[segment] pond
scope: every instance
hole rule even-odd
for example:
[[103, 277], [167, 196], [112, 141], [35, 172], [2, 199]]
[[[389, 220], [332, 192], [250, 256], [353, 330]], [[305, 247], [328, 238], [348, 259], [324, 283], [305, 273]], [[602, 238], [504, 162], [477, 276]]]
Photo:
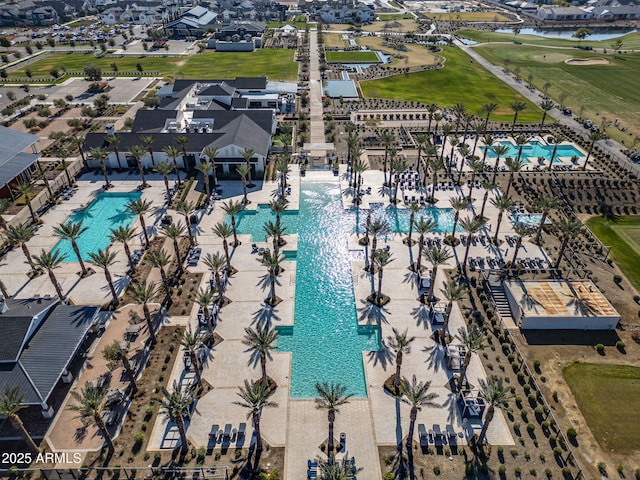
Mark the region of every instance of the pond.
[[[520, 30], [520, 34], [525, 35], [534, 35], [547, 38], [570, 39], [576, 40], [573, 36], [575, 30], [560, 31], [554, 30], [539, 30], [531, 28], [524, 28]], [[617, 38], [638, 31], [636, 30], [626, 30], [624, 31], [619, 31], [604, 33], [595, 33], [593, 32], [585, 39], [590, 40], [607, 40]], [[512, 29], [497, 29], [496, 33], [512, 33]]]

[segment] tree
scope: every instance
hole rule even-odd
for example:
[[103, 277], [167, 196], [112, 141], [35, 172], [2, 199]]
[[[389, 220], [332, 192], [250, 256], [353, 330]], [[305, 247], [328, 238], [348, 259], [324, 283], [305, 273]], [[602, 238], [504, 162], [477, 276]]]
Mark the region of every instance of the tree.
[[61, 303], [65, 303], [66, 298], [58, 281], [55, 275], [54, 270], [60, 267], [60, 264], [66, 259], [66, 254], [61, 254], [58, 249], [48, 252], [42, 249], [40, 255], [33, 255], [33, 260], [36, 267], [47, 271], [50, 280], [57, 294], [60, 299]]
[[534, 205], [537, 209], [541, 211], [542, 215], [540, 223], [537, 229], [536, 235], [533, 243], [539, 244], [540, 242], [543, 227], [551, 210], [555, 210], [560, 204], [559, 200], [554, 196], [550, 194], [547, 194], [541, 197], [537, 197], [534, 201]]
[[109, 411], [109, 406], [104, 403], [106, 391], [105, 387], [94, 387], [90, 382], [86, 382], [79, 393], [72, 389], [71, 394], [78, 404], [69, 405], [68, 409], [77, 413], [76, 418], [80, 418], [84, 424], [92, 424], [96, 426], [104, 439], [108, 449], [111, 454], [114, 450], [113, 441], [102, 415], [104, 411]]
[[2, 228], [6, 232], [8, 229], [8, 225], [4, 218], [1, 216], [3, 215], [7, 212], [12, 205], [12, 204], [11, 200], [2, 198], [4, 199], [0, 199], [0, 228]]
[[475, 324], [471, 324], [468, 329], [461, 327], [458, 330], [458, 334], [457, 338], [465, 349], [465, 354], [462, 366], [461, 367], [457, 385], [457, 390], [460, 391], [464, 384], [467, 369], [471, 359], [472, 354], [484, 348], [484, 337], [482, 332]]
[[603, 135], [598, 131], [594, 131], [596, 132], [591, 132], [589, 135], [590, 145], [589, 147], [587, 156], [583, 165], [583, 170], [587, 169], [588, 162], [596, 142], [602, 139]]
[[520, 27], [516, 25], [512, 27], [512, 31], [514, 35], [513, 38], [514, 43], [515, 41], [516, 36], [520, 33]]
[[490, 376], [486, 382], [484, 379], [479, 379], [479, 397], [485, 401], [487, 408], [481, 431], [478, 437], [478, 444], [483, 445], [488, 428], [494, 416], [496, 407], [501, 408], [507, 404], [512, 397], [509, 388], [505, 387], [503, 383], [503, 379], [496, 376]]
[[494, 236], [493, 240], [494, 244], [498, 245], [498, 238], [499, 230], [503, 216], [504, 212], [512, 209], [515, 205], [515, 201], [510, 197], [504, 196], [497, 197], [490, 200], [490, 202], [499, 212], [496, 224]]
[[517, 225], [513, 227], [516, 234], [517, 238], [513, 256], [511, 262], [512, 265], [515, 265], [519, 251], [522, 245], [523, 238], [532, 234], [534, 232], [530, 227]]
[[223, 203], [222, 206], [223, 211], [231, 218], [231, 226], [233, 233], [234, 238], [234, 242], [233, 246], [236, 247], [241, 244], [237, 237], [236, 219], [236, 215], [240, 213], [244, 208], [244, 204], [239, 201], [230, 200]]
[[144, 145], [146, 149], [150, 156], [152, 164], [152, 168], [153, 167], [157, 166], [155, 165], [154, 152], [153, 145], [155, 141], [155, 137], [151, 135], [141, 135], [139, 138], [140, 140]]
[[181, 224], [170, 223], [172, 224], [163, 226], [161, 230], [163, 234], [172, 240], [178, 271], [181, 274], [183, 270], [182, 260], [178, 241], [185, 236], [185, 227]]
[[377, 250], [377, 239], [378, 235], [386, 235], [390, 232], [390, 228], [389, 223], [385, 220], [376, 219], [369, 225], [367, 234], [372, 236], [370, 256], [369, 259], [369, 270], [372, 274], [374, 271], [374, 257]]
[[481, 229], [485, 222], [483, 218], [479, 217], [473, 218], [468, 217], [460, 221], [460, 224], [466, 234], [467, 239], [464, 258], [462, 264], [462, 269], [466, 270], [466, 266], [469, 252], [472, 241], [473, 236]]
[[110, 229], [110, 241], [113, 242], [122, 243], [128, 260], [129, 267], [132, 271], [135, 268], [129, 244], [136, 236], [137, 233], [134, 227], [126, 227], [121, 225], [120, 227]]
[[99, 161], [100, 165], [104, 178], [105, 182], [104, 186], [105, 190], [111, 187], [111, 183], [108, 176], [105, 161], [108, 156], [106, 149], [102, 147], [96, 147], [91, 149], [89, 153], [92, 158]]
[[542, 119], [541, 119], [539, 132], [542, 134], [544, 123], [547, 115], [549, 111], [553, 109], [555, 105], [553, 101], [548, 99], [544, 99], [540, 104], [540, 107], [543, 111]]
[[446, 336], [448, 329], [451, 311], [453, 306], [453, 303], [463, 298], [466, 292], [464, 286], [451, 282], [445, 284], [445, 288], [441, 290], [443, 297], [448, 301], [445, 311], [444, 319], [442, 327], [440, 331], [439, 338], [443, 346], [446, 346]]
[[171, 393], [164, 386], [162, 389], [164, 399], [161, 400], [161, 413], [169, 420], [175, 422], [178, 429], [181, 440], [181, 452], [184, 456], [188, 449], [188, 442], [186, 434], [185, 417], [190, 417], [190, 408], [194, 401], [193, 392], [188, 388], [183, 388], [177, 380], [174, 380]]
[[499, 144], [491, 147], [491, 149], [496, 156], [491, 183], [494, 184], [496, 183], [497, 174], [499, 169], [499, 162], [501, 157], [509, 152], [509, 148], [505, 145]]
[[264, 301], [273, 306], [278, 302], [278, 298], [275, 291], [275, 280], [280, 271], [280, 266], [282, 259], [277, 253], [273, 252], [266, 252], [262, 259], [262, 264], [267, 268], [270, 282], [270, 292], [269, 297]]
[[242, 343], [247, 346], [252, 358], [254, 365], [259, 361], [261, 366], [262, 377], [262, 382], [265, 382], [267, 378], [266, 367], [267, 359], [271, 360], [271, 351], [277, 349], [276, 343], [279, 335], [278, 331], [273, 328], [261, 327], [255, 328], [245, 327], [245, 335]]
[[148, 249], [150, 243], [149, 238], [147, 232], [145, 220], [144, 215], [148, 213], [153, 209], [153, 205], [151, 201], [147, 199], [141, 199], [135, 200], [130, 200], [125, 206], [126, 211], [132, 214], [137, 215], [140, 222], [145, 241], [145, 245]]
[[[519, 158], [515, 159], [509, 158], [505, 159], [505, 164], [508, 170], [509, 174], [509, 178], [507, 188], [504, 196], [508, 196], [513, 182], [513, 178], [515, 173], [519, 172], [523, 169], [525, 165], [524, 161]], [[517, 156], [520, 157], [520, 155]]]
[[88, 227], [84, 227], [81, 221], [79, 222], [73, 222], [69, 220], [65, 223], [62, 223], [53, 228], [54, 235], [65, 240], [70, 242], [80, 265], [83, 277], [87, 275], [88, 271], [85, 265], [77, 242], [81, 235], [88, 230]]
[[102, 353], [103, 358], [109, 362], [113, 367], [117, 367], [118, 364], [121, 364], [126, 374], [130, 381], [131, 386], [134, 393], [138, 390], [134, 371], [129, 360], [127, 350], [123, 349], [118, 341], [114, 339], [112, 343], [103, 348]]
[[165, 269], [170, 263], [170, 258], [166, 250], [163, 249], [159, 251], [155, 250], [149, 251], [146, 258], [151, 264], [154, 268], [158, 268], [160, 272], [164, 290], [167, 297], [170, 296], [171, 291], [168, 277]]
[[329, 461], [334, 457], [334, 425], [336, 414], [340, 412], [338, 408], [348, 403], [353, 394], [347, 394], [347, 387], [339, 383], [317, 382], [315, 386], [318, 396], [315, 400], [316, 404], [316, 408], [327, 410], [328, 416], [328, 432], [327, 449]]
[[618, 37], [611, 45], [612, 49], [613, 47], [614, 52], [618, 52], [620, 51], [623, 44], [623, 41], [619, 38]]
[[136, 70], [140, 73], [141, 73], [145, 70], [144, 69], [141, 63], [139, 62], [137, 63], [136, 64]]
[[39, 223], [39, 217], [34, 210], [32, 205], [31, 200], [34, 195], [33, 190], [33, 184], [26, 182], [21, 182], [17, 183], [13, 189], [13, 194], [18, 197], [23, 197], [26, 204], [29, 210], [33, 223]]
[[279, 199], [274, 199], [269, 203], [269, 207], [272, 212], [276, 215], [276, 224], [279, 225], [281, 224], [281, 216], [287, 209], [288, 204], [284, 201]]
[[416, 258], [416, 262], [414, 265], [414, 271], [419, 275], [421, 272], [421, 258], [423, 254], [425, 235], [426, 235], [436, 230], [437, 226], [436, 222], [431, 218], [427, 218], [426, 220], [421, 216], [419, 220], [415, 224], [416, 232], [419, 236], [418, 245], [418, 254]]
[[[69, 152], [65, 149], [61, 148], [61, 149], [56, 150], [55, 155], [60, 159], [60, 165], [64, 171], [67, 181], [68, 186], [70, 186], [74, 183], [69, 172], [68, 167], [66, 160], [69, 156]], [[65, 138], [66, 140], [66, 135]]]
[[207, 161], [202, 161], [196, 165], [195, 169], [200, 172], [203, 176], [205, 187], [205, 191], [207, 199], [209, 199], [211, 195], [209, 176], [212, 171], [212, 164]]
[[100, 67], [94, 64], [88, 64], [84, 66], [84, 74], [87, 80], [96, 82], [102, 80], [102, 71]]
[[181, 185], [179, 170], [177, 161], [177, 157], [181, 154], [177, 147], [172, 145], [168, 145], [162, 150], [165, 155], [171, 158], [174, 166], [174, 170], [176, 175], [177, 183], [179, 185]]
[[585, 27], [581, 27], [576, 30], [572, 36], [578, 39], [578, 46], [580, 46], [581, 41], [585, 39], [587, 37], [591, 35], [591, 33], [589, 29]]
[[256, 444], [256, 454], [258, 457], [263, 447], [261, 438], [260, 423], [262, 412], [264, 408], [274, 408], [279, 407], [277, 403], [270, 400], [270, 398], [273, 394], [274, 390], [270, 389], [266, 382], [251, 382], [244, 380], [244, 387], [239, 387], [237, 394], [241, 400], [233, 403], [247, 409], [247, 419], [251, 418], [255, 432]]
[[409, 226], [409, 230], [408, 234], [406, 238], [406, 242], [410, 247], [413, 245], [412, 234], [415, 221], [415, 214], [419, 212], [422, 208], [421, 205], [416, 202], [411, 202], [408, 206], [410, 211]]
[[522, 101], [516, 101], [512, 103], [511, 103], [510, 107], [514, 113], [513, 124], [512, 122], [511, 132], [513, 133], [518, 116], [520, 112], [526, 109], [526, 103]]
[[118, 147], [121, 141], [122, 140], [120, 136], [114, 135], [108, 135], [107, 137], [106, 135], [106, 140], [112, 147], [114, 151], [119, 169], [123, 169], [120, 159], [119, 151]]
[[245, 149], [241, 154], [245, 160], [247, 169], [246, 171], [248, 180], [247, 187], [250, 188], [256, 187], [255, 186], [252, 181], [252, 171], [251, 160], [256, 151], [251, 149], [247, 150]]
[[392, 261], [390, 252], [383, 249], [376, 252], [373, 259], [373, 264], [377, 270], [378, 278], [378, 288], [375, 294], [376, 305], [381, 305], [382, 297], [382, 290], [383, 268], [387, 265]]
[[132, 288], [132, 292], [135, 303], [143, 305], [143, 312], [149, 334], [150, 340], [152, 345], [156, 345], [157, 341], [155, 331], [148, 304], [156, 301], [157, 299], [158, 291], [155, 282], [146, 283], [146, 280], [138, 283], [133, 283]]
[[167, 197], [169, 201], [171, 198], [171, 191], [169, 187], [168, 176], [173, 170], [173, 168], [170, 163], [166, 162], [162, 162], [154, 167], [154, 171], [161, 174], [163, 176]]
[[563, 257], [566, 248], [570, 240], [582, 232], [583, 226], [580, 221], [571, 219], [563, 219], [555, 225], [562, 236], [562, 240], [557, 260], [554, 266], [554, 269], [558, 269]]
[[219, 292], [223, 292], [223, 287], [221, 277], [221, 273], [225, 268], [225, 260], [219, 252], [215, 252], [215, 254], [207, 253], [204, 259], [203, 258], [203, 263], [209, 268], [214, 275], [215, 278], [216, 288]]
[[243, 205], [247, 205], [249, 203], [247, 195], [247, 178], [250, 174], [250, 168], [245, 163], [236, 167], [236, 171], [240, 176], [242, 181], [243, 195]]
[[25, 257], [33, 272], [35, 272], [36, 268], [26, 243], [34, 236], [34, 228], [25, 224], [23, 225], [13, 226], [9, 226], [5, 233], [5, 235], [11, 246], [20, 246]]
[[425, 254], [425, 258], [432, 264], [431, 279], [430, 286], [426, 298], [429, 301], [434, 301], [434, 291], [437, 273], [439, 266], [446, 264], [453, 256], [449, 248], [436, 246], [424, 252]]
[[548, 170], [552, 172], [552, 168], [556, 153], [557, 153], [557, 149], [560, 143], [563, 141], [564, 137], [559, 134], [555, 134], [552, 139], [554, 146], [553, 151], [552, 149], [552, 154], [549, 160], [549, 165]]
[[144, 156], [146, 152], [144, 148], [138, 145], [135, 145], [130, 148], [129, 153], [131, 157], [135, 160], [138, 168], [140, 172], [141, 180], [141, 188], [146, 188], [148, 185], [145, 178], [144, 169], [141, 160], [143, 156]]
[[[442, 126], [442, 133], [443, 137], [442, 142], [442, 147], [440, 156], [440, 160], [443, 161], [444, 159], [444, 154], [447, 141], [450, 134], [454, 131], [454, 127], [451, 124], [447, 123]], [[448, 167], [446, 164], [445, 167], [447, 167], [447, 171], [448, 171]]]
[[387, 176], [387, 167], [388, 155], [392, 144], [395, 140], [395, 136], [389, 130], [385, 130], [379, 135], [380, 140], [383, 144], [385, 149], [385, 154], [383, 163], [384, 181], [384, 185], [388, 185]]
[[[392, 162], [392, 168], [395, 172], [396, 176], [397, 176], [398, 176], [407, 169], [407, 167], [404, 161], [396, 160]], [[393, 184], [393, 191], [392, 200], [391, 200], [393, 204], [397, 204], [397, 195], [399, 184], [399, 179], [400, 178], [396, 177], [396, 180]]]
[[410, 422], [408, 432], [406, 448], [410, 459], [413, 455], [413, 438], [418, 411], [425, 407], [437, 408], [441, 407], [433, 401], [439, 396], [429, 392], [431, 381], [423, 382], [418, 382], [416, 375], [413, 375], [411, 383], [405, 378], [402, 379], [402, 390], [403, 394], [401, 401], [410, 406]]
[[444, 162], [440, 159], [434, 159], [428, 162], [428, 166], [432, 173], [432, 183], [430, 203], [435, 203], [435, 193], [438, 176], [439, 172], [445, 169]]
[[180, 344], [189, 357], [196, 376], [197, 387], [202, 388], [202, 382], [201, 367], [199, 357], [200, 352], [206, 347], [203, 343], [198, 331], [193, 332], [190, 325], [188, 329], [184, 332], [180, 340]]
[[488, 103], [483, 104], [481, 108], [481, 112], [485, 113], [484, 131], [485, 129], [486, 131], [490, 117], [491, 114], [498, 109], [498, 105], [497, 104], [492, 102], [488, 102]]
[[287, 178], [290, 171], [288, 160], [287, 158], [283, 158], [276, 161], [276, 173], [277, 171], [280, 187], [280, 194], [281, 199], [284, 203], [287, 184]]
[[395, 353], [395, 357], [396, 369], [394, 377], [394, 387], [396, 388], [396, 392], [401, 383], [401, 369], [403, 361], [403, 354], [410, 354], [410, 345], [415, 340], [416, 336], [409, 337], [407, 328], [402, 333], [394, 327], [392, 327], [393, 335], [388, 336], [387, 339], [389, 349]]
[[228, 224], [223, 222], [219, 222], [212, 228], [213, 232], [217, 237], [222, 239], [223, 243], [223, 249], [225, 254], [226, 266], [226, 270], [228, 276], [232, 273], [233, 269], [230, 262], [229, 248], [227, 239], [233, 235], [233, 231]]
[[454, 218], [454, 222], [452, 227], [451, 238], [451, 245], [455, 246], [456, 238], [456, 230], [459, 218], [460, 212], [462, 210], [469, 208], [470, 202], [467, 198], [459, 196], [457, 197], [450, 197], [449, 201], [451, 208], [455, 211]]
[[194, 236], [192, 231], [190, 217], [195, 211], [195, 205], [193, 202], [189, 202], [185, 200], [179, 200], [175, 206], [175, 210], [183, 215], [185, 222], [186, 227], [185, 228], [188, 234], [190, 245], [193, 246], [196, 244], [196, 240]]
[[20, 387], [16, 386], [11, 388], [8, 384], [4, 384], [4, 392], [0, 395], [0, 416], [6, 417], [9, 421], [21, 434], [30, 449], [34, 453], [40, 451], [18, 415], [19, 411], [28, 407], [22, 404], [24, 397], [24, 395], [20, 393]]
[[112, 252], [108, 249], [88, 253], [91, 263], [98, 267], [103, 269], [104, 273], [106, 279], [113, 298], [113, 304], [117, 305], [118, 301], [118, 297], [112, 278], [109, 268], [117, 262], [116, 257], [118, 252]]

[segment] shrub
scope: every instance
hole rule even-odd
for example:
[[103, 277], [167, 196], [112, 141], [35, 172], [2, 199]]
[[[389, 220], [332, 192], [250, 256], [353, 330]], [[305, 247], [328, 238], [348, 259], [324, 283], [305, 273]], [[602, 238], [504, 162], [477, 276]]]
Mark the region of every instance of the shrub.
[[598, 343], [595, 347], [598, 353], [600, 354], [604, 354], [605, 348], [605, 347], [602, 343]]
[[394, 480], [395, 478], [395, 474], [392, 472], [386, 472], [383, 477], [383, 480]]
[[571, 440], [575, 440], [577, 437], [577, 432], [573, 427], [569, 427], [571, 428], [568, 428], [566, 434], [568, 439]]
[[545, 469], [545, 474], [548, 479], [551, 479], [553, 475], [551, 470], [548, 468]]
[[598, 462], [597, 466], [598, 470], [601, 475], [606, 476], [607, 474], [606, 466], [605, 462], [604, 462], [600, 461], [602, 462]]
[[622, 281], [622, 276], [617, 274], [616, 273], [613, 277], [613, 279], [616, 284], [620, 284]]
[[474, 472], [474, 468], [473, 463], [469, 462], [466, 462], [465, 467], [465, 474], [468, 476], [472, 476]]
[[561, 447], [557, 446], [555, 448], [554, 446], [553, 452], [555, 456], [561, 456], [563, 453], [563, 451]]
[[434, 465], [433, 467], [433, 471], [435, 475], [440, 475], [441, 471], [441, 469], [439, 465]]
[[521, 477], [522, 471], [523, 470], [519, 467], [516, 467], [514, 470], [515, 476], [517, 477]]
[[562, 468], [562, 473], [565, 478], [572, 478], [571, 475], [571, 469], [568, 467], [566, 466]]
[[503, 464], [499, 466], [498, 470], [499, 474], [504, 475], [506, 472], [506, 466]]
[[625, 344], [623, 341], [620, 340], [616, 342], [616, 347], [622, 354], [623, 352], [624, 354], [626, 345]]
[[539, 360], [535, 360], [534, 363], [534, 367], [536, 371], [540, 371], [540, 367], [541, 363]]
[[535, 430], [535, 425], [532, 423], [528, 423], [527, 426], [527, 430], [529, 433], [533, 433]]
[[138, 446], [142, 445], [142, 444], [144, 440], [144, 435], [145, 435], [143, 431], [138, 431], [134, 436], [134, 444]]

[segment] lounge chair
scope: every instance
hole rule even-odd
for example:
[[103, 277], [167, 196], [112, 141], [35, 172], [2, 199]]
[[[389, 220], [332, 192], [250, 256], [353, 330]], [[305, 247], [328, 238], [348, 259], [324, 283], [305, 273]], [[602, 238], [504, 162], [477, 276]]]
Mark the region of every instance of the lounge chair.
[[422, 446], [428, 446], [428, 435], [424, 424], [418, 424], [419, 442], [421, 447]]
[[228, 424], [225, 425], [225, 428], [223, 434], [223, 439], [230, 439], [231, 435], [232, 425], [228, 423]]
[[209, 441], [215, 444], [218, 440], [220, 429], [218, 424], [213, 424], [209, 433]]
[[246, 423], [243, 422], [239, 424], [239, 425], [237, 433], [237, 441], [238, 441], [242, 438], [244, 438], [246, 431]]
[[445, 428], [446, 431], [449, 438], [454, 437], [458, 436], [457, 435], [452, 425], [451, 424], [447, 424]]

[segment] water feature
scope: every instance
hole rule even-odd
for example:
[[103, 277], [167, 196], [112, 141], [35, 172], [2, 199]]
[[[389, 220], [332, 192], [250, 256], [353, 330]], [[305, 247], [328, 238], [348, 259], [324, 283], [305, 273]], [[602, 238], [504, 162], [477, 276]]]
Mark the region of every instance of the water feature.
[[[519, 35], [533, 35], [548, 38], [568, 39], [577, 41], [579, 40], [573, 37], [575, 30], [560, 31], [556, 30], [539, 30], [531, 28], [524, 28], [520, 30]], [[620, 37], [636, 31], [637, 30], [626, 30], [621, 32], [597, 33], [593, 32], [585, 40], [592, 40], [596, 41], [601, 40], [608, 40]], [[496, 33], [513, 33], [511, 29], [497, 29]]]
[[[533, 141], [523, 146], [520, 159], [527, 164], [529, 158], [537, 158], [542, 157], [548, 161], [553, 153], [554, 145], [544, 145], [537, 141]], [[559, 157], [584, 157], [583, 153], [573, 145], [558, 145], [556, 151], [554, 162], [560, 162]], [[509, 148], [508, 152], [501, 157], [503, 158], [510, 157], [517, 158], [519, 149], [518, 146], [508, 141], [503, 141], [498, 143]], [[497, 158], [492, 148], [489, 148], [487, 155], [488, 158]], [[488, 147], [482, 147], [483, 150]]]

